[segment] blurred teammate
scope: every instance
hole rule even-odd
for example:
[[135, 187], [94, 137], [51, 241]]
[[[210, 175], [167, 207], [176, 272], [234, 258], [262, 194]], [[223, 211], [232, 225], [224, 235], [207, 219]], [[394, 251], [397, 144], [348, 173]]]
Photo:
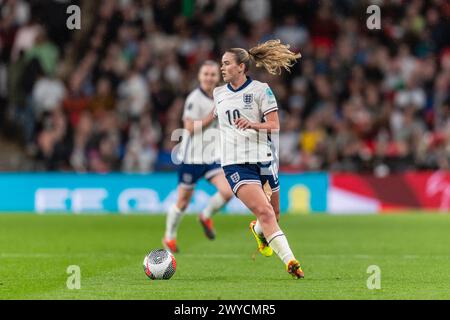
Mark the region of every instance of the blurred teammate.
[[205, 61], [200, 68], [198, 76], [200, 86], [188, 95], [185, 104], [183, 117], [184, 127], [189, 133], [183, 137], [182, 146], [179, 151], [179, 157], [182, 162], [178, 171], [178, 195], [177, 202], [171, 206], [167, 214], [165, 235], [163, 239], [163, 244], [165, 248], [175, 253], [179, 251], [177, 244], [177, 230], [180, 224], [183, 214], [190, 202], [197, 181], [203, 177], [215, 186], [218, 191], [210, 199], [207, 205], [200, 215], [199, 220], [207, 237], [212, 240], [216, 237], [211, 216], [221, 208], [232, 198], [233, 194], [229, 186], [219, 163], [220, 156], [218, 139], [211, 139], [217, 127], [213, 114], [214, 104], [212, 93], [220, 81], [219, 66], [215, 61]]
[[[221, 72], [226, 85], [216, 88], [213, 93], [215, 106], [215, 114], [218, 118], [221, 136], [221, 163], [228, 181], [234, 193], [256, 216], [257, 220], [250, 223], [250, 228], [258, 244], [259, 251], [265, 256], [270, 256], [274, 251], [286, 265], [286, 271], [295, 278], [303, 278], [304, 274], [298, 261], [295, 257], [290, 248], [286, 237], [278, 225], [280, 210], [279, 184], [277, 174], [277, 170], [273, 165], [274, 156], [268, 134], [279, 131], [278, 107], [273, 93], [267, 84], [251, 79], [246, 75], [252, 62], [256, 63], [256, 67], [263, 67], [271, 74], [281, 74], [281, 68], [288, 70], [301, 55], [290, 51], [288, 46], [281, 44], [279, 40], [270, 40], [249, 50], [238, 48], [233, 48], [226, 51], [222, 58]], [[265, 186], [270, 186], [272, 193], [270, 201], [264, 191]]]

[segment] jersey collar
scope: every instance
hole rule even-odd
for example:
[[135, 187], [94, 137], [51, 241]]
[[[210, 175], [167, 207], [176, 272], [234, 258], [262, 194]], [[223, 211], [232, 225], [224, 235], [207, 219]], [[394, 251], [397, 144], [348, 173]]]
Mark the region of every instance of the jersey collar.
[[233, 88], [230, 83], [227, 84], [227, 88], [231, 91], [235, 93], [242, 90], [248, 86], [252, 81], [252, 80], [249, 76], [245, 77], [247, 78], [246, 82], [238, 88], [237, 89], [233, 89]]
[[212, 96], [211, 98], [200, 86], [198, 88], [202, 94], [208, 98], [208, 99], [213, 100]]

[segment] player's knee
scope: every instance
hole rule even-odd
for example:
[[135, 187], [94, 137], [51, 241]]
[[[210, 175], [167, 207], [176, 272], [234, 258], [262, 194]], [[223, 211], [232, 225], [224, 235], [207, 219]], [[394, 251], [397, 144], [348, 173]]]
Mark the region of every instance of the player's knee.
[[255, 215], [257, 216], [261, 223], [265, 224], [266, 223], [270, 223], [272, 219], [273, 220], [275, 215], [274, 214], [273, 208], [268, 204], [259, 204], [255, 206], [254, 211]]
[[273, 211], [267, 211], [257, 219], [259, 220], [261, 224], [266, 225], [274, 225], [272, 224], [276, 223], [275, 214], [274, 216]]
[[177, 202], [177, 206], [179, 210], [184, 211], [187, 207], [189, 203], [189, 200], [185, 198], [180, 198]]
[[230, 188], [230, 190], [222, 190], [220, 193], [224, 200], [227, 202], [232, 198], [234, 194], [233, 193]]

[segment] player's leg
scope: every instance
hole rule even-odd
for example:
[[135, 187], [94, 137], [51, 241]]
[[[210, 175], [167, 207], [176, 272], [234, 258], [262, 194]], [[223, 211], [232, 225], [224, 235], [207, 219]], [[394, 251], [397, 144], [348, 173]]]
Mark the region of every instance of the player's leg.
[[278, 191], [274, 192], [273, 191], [271, 198], [270, 197], [270, 202], [274, 211], [276, 218], [277, 222], [279, 222], [280, 218], [280, 192]]
[[212, 218], [213, 214], [220, 210], [233, 196], [232, 191], [226, 179], [222, 169], [219, 168], [220, 171], [216, 171], [215, 175], [210, 177], [209, 182], [214, 185], [217, 191], [208, 201], [207, 205], [199, 216], [199, 220], [203, 227], [206, 236], [211, 240], [215, 238], [215, 232]]
[[[223, 168], [226, 178], [232, 190], [235, 194], [241, 185], [246, 184], [254, 184], [261, 188], [261, 179], [259, 171], [259, 168], [256, 164], [252, 165], [230, 165]], [[256, 241], [259, 252], [264, 256], [269, 257], [273, 254], [273, 251], [268, 244], [266, 240], [260, 223], [256, 220], [251, 222], [249, 227]]]
[[201, 169], [198, 165], [190, 164], [183, 164], [180, 165], [178, 172], [178, 179], [177, 202], [170, 207], [167, 213], [166, 220], [166, 226], [165, 235], [163, 239], [163, 244], [165, 248], [175, 253], [179, 251], [177, 244], [177, 231], [184, 213], [190, 202], [196, 183], [199, 178]]
[[177, 238], [177, 232], [183, 216], [185, 211], [189, 204], [194, 190], [194, 188], [187, 188], [183, 185], [179, 185], [178, 187], [177, 202], [170, 207], [167, 213], [166, 220], [166, 226], [165, 235], [163, 241], [164, 247], [174, 253], [178, 253]]
[[220, 172], [214, 176], [209, 180], [211, 184], [213, 184], [218, 191], [213, 195], [205, 208], [202, 213], [205, 218], [209, 218], [210, 217], [219, 210], [233, 197], [233, 193], [227, 181], [223, 172]]
[[[279, 193], [280, 187], [277, 174], [276, 175], [271, 163], [267, 164], [262, 164], [258, 165], [260, 175], [259, 179], [260, 179], [263, 186], [263, 190], [271, 205], [274, 211], [277, 222], [279, 221], [280, 211], [280, 195]], [[250, 223], [250, 228], [258, 244], [258, 247], [261, 254], [268, 257], [272, 255], [272, 250], [268, 244], [263, 232], [260, 222], [257, 220]]]
[[[268, 257], [272, 256], [273, 252], [272, 248], [269, 246], [260, 223], [259, 220], [250, 222], [250, 230], [255, 238], [258, 245], [259, 252], [264, 256]], [[279, 191], [271, 194], [270, 199], [270, 203], [274, 211], [277, 222], [279, 221], [280, 211], [280, 206]]]
[[289, 245], [286, 237], [279, 227], [275, 213], [271, 204], [268, 200], [261, 186], [256, 184], [242, 184], [236, 192], [238, 198], [255, 214], [260, 224], [266, 239], [270, 246], [285, 264], [288, 272], [296, 278], [303, 278], [304, 276], [299, 263], [295, 258]]

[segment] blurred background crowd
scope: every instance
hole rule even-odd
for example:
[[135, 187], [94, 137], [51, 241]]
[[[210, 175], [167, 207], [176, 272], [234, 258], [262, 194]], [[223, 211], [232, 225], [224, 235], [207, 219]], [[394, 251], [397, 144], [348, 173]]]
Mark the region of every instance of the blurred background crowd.
[[[380, 175], [412, 169], [450, 169], [450, 4], [447, 0], [375, 1], [340, 0], [330, 1], [300, 0], [148, 0], [50, 1], [0, 0], [0, 115], [2, 143], [18, 145], [24, 156], [15, 170], [97, 172], [149, 172], [157, 170], [174, 170], [170, 153], [177, 142], [170, 139], [173, 130], [180, 127], [185, 96], [197, 85], [197, 67], [206, 59], [220, 60], [222, 53], [229, 47], [249, 48], [268, 39], [280, 39], [302, 54], [302, 59], [290, 72], [274, 77], [261, 70], [251, 70], [251, 76], [271, 85], [281, 110], [280, 164], [283, 171], [325, 170], [365, 172]], [[371, 3], [381, 6], [381, 30], [368, 30], [366, 9]], [[73, 3], [81, 7], [81, 30], [68, 30], [66, 8]]]

